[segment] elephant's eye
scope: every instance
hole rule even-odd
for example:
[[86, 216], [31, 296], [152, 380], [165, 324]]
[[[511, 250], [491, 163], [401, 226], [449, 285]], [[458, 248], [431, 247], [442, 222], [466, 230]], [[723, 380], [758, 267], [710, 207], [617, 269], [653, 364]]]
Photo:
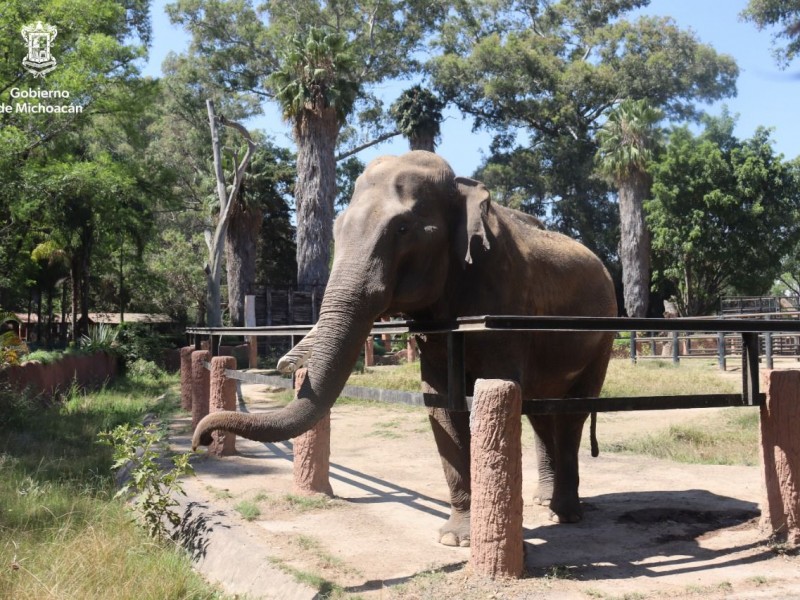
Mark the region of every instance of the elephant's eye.
[[397, 232], [400, 234], [404, 234], [408, 232], [408, 228], [409, 229], [407, 224], [403, 224], [398, 227]]

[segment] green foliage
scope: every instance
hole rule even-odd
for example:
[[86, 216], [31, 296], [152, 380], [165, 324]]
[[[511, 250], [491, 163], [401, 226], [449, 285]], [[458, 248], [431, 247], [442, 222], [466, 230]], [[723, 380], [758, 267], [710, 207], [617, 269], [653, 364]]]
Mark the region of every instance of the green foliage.
[[[770, 27], [776, 27], [777, 31], [773, 33], [773, 52], [776, 62], [784, 68], [800, 54], [800, 4], [795, 0], [749, 0], [746, 8], [741, 12], [741, 17], [754, 23], [760, 30]], [[779, 41], [785, 41], [785, 46], [779, 46]]]
[[172, 494], [185, 494], [179, 478], [194, 471], [189, 462], [189, 455], [185, 453], [172, 457], [173, 468], [165, 472], [160, 463], [160, 459], [165, 448], [164, 442], [165, 432], [145, 426], [132, 426], [123, 424], [109, 432], [101, 432], [98, 436], [99, 442], [111, 445], [114, 451], [112, 468], [117, 471], [127, 471], [127, 480], [117, 493], [117, 497], [134, 497], [134, 506], [143, 520], [149, 534], [153, 538], [167, 539], [172, 536], [167, 523], [176, 528], [181, 523], [181, 515], [173, 509], [179, 504]]
[[486, 162], [476, 175], [498, 192], [498, 199], [547, 219], [549, 225], [582, 241], [613, 268], [618, 240], [616, 208], [609, 200], [607, 184], [595, 175], [596, 131], [608, 109], [621, 99], [647, 99], [670, 119], [694, 118], [699, 114], [694, 102], [716, 100], [734, 94], [738, 69], [732, 59], [699, 42], [693, 32], [680, 30], [671, 18], [643, 17], [632, 22], [625, 14], [647, 2], [640, 0], [588, 3], [565, 0], [529, 4], [481, 1], [460, 4], [444, 25], [438, 44], [443, 53], [429, 61], [434, 89], [465, 114], [474, 117], [477, 126], [494, 129], [498, 134]]
[[283, 110], [286, 119], [302, 123], [306, 112], [320, 113], [327, 109], [333, 109], [340, 123], [344, 122], [355, 102], [359, 87], [355, 74], [357, 65], [354, 55], [344, 35], [312, 27], [306, 34], [294, 36], [289, 42], [287, 49], [280, 59], [281, 68], [271, 73], [268, 80]]
[[0, 367], [7, 365], [14, 365], [19, 364], [23, 356], [28, 353], [28, 348], [24, 341], [19, 338], [13, 331], [7, 331], [0, 334]]
[[96, 445], [96, 434], [124, 422], [140, 421], [143, 413], [174, 410], [178, 403], [177, 396], [171, 395], [165, 400], [156, 400], [165, 390], [164, 382], [155, 387], [122, 379], [99, 392], [76, 397], [69, 404], [37, 405], [26, 417], [7, 424], [5, 411], [0, 407], [0, 517], [0, 563], [8, 567], [0, 570], [0, 598], [52, 598], [57, 589], [59, 597], [128, 600], [144, 598], [207, 600], [219, 597], [192, 569], [188, 555], [174, 544], [155, 543], [141, 527], [135, 526], [123, 504], [113, 498], [114, 488], [110, 475], [111, 448]]
[[599, 146], [596, 157], [600, 173], [608, 178], [613, 184], [620, 186], [626, 180], [647, 169], [648, 164], [654, 157], [659, 138], [657, 123], [662, 117], [661, 112], [650, 106], [648, 100], [625, 100], [608, 113], [608, 119], [598, 130], [596, 137]]
[[160, 335], [153, 331], [149, 325], [142, 323], [124, 323], [117, 328], [117, 335], [118, 351], [127, 367], [137, 361], [155, 362], [161, 359], [161, 353], [164, 345]]
[[127, 374], [131, 377], [149, 379], [158, 381], [164, 378], [166, 373], [154, 362], [139, 358], [127, 365]]
[[98, 323], [89, 327], [88, 334], [84, 334], [81, 338], [80, 348], [87, 353], [104, 352], [113, 352], [117, 350], [117, 344], [118, 330], [105, 323]]
[[417, 146], [420, 140], [429, 140], [434, 143], [439, 136], [442, 113], [445, 103], [429, 90], [419, 85], [415, 85], [401, 93], [397, 100], [390, 106], [390, 112], [395, 121], [400, 132], [411, 141], [412, 148]]
[[721, 293], [728, 289], [747, 295], [761, 295], [768, 291], [781, 272], [781, 259], [794, 248], [800, 234], [797, 218], [800, 202], [797, 164], [784, 162], [775, 152], [767, 130], [759, 128], [751, 139], [739, 140], [732, 135], [733, 120], [726, 114], [719, 118], [706, 118], [706, 131], [695, 137], [687, 128], [674, 129], [665, 152], [653, 167], [652, 201], [646, 203], [654, 257], [654, 280], [664, 279], [675, 291], [675, 300], [682, 315], [704, 315], [713, 310]]

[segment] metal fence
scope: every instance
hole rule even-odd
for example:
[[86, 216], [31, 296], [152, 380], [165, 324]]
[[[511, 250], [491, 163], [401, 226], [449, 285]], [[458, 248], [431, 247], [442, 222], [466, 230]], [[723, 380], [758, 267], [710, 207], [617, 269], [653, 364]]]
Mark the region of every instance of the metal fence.
[[[527, 399], [523, 401], [523, 413], [530, 414], [676, 409], [688, 408], [762, 405], [765, 399], [759, 388], [759, 356], [762, 345], [761, 336], [773, 336], [777, 334], [800, 336], [800, 320], [725, 319], [717, 318], [685, 318], [665, 319], [495, 315], [468, 317], [436, 322], [398, 321], [375, 323], [370, 335], [395, 334], [418, 334], [446, 336], [448, 349], [448, 391], [446, 396], [347, 386], [340, 395], [422, 406], [444, 407], [453, 410], [469, 410], [471, 398], [466, 397], [464, 358], [465, 337], [475, 332], [564, 332], [591, 331], [630, 332], [631, 356], [635, 360], [637, 356], [636, 347], [640, 332], [669, 333], [672, 340], [681, 333], [700, 332], [708, 336], [709, 332], [726, 340], [735, 334], [742, 368], [742, 390], [740, 394], [713, 394], [592, 398]], [[310, 330], [312, 326], [284, 326], [280, 327], [251, 327], [189, 328], [186, 333], [197, 349], [206, 338], [212, 355], [217, 354], [222, 338], [230, 336], [262, 337], [287, 336], [295, 343]], [[285, 379], [230, 370], [225, 372], [229, 377], [243, 381], [280, 385]]]

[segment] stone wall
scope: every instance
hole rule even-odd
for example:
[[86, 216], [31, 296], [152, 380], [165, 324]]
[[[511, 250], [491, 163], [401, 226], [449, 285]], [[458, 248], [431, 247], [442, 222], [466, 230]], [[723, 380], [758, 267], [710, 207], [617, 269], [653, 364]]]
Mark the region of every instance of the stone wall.
[[80, 387], [98, 387], [107, 381], [114, 379], [118, 372], [118, 358], [103, 352], [91, 355], [68, 355], [53, 363], [44, 364], [37, 361], [31, 361], [20, 365], [10, 366], [0, 371], [0, 377], [10, 383], [13, 388], [21, 391], [28, 388], [33, 395], [50, 397], [60, 392], [65, 392], [75, 380]]

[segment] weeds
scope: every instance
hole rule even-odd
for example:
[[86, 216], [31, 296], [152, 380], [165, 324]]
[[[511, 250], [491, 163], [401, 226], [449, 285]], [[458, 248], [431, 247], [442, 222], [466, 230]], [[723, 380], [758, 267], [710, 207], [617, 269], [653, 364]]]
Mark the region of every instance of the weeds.
[[244, 500], [235, 505], [234, 508], [241, 516], [241, 517], [247, 521], [252, 521], [261, 516], [261, 511], [257, 504], [252, 501]]
[[114, 461], [112, 469], [126, 476], [126, 480], [115, 497], [134, 497], [134, 506], [142, 518], [150, 536], [159, 539], [169, 539], [171, 535], [167, 523], [174, 528], [180, 524], [182, 516], [173, 509], [180, 504], [172, 495], [177, 494], [186, 495], [179, 478], [194, 471], [189, 462], [189, 454], [183, 453], [172, 457], [173, 469], [163, 470], [159, 461], [165, 449], [165, 432], [145, 426], [132, 426], [124, 424], [109, 432], [101, 432], [98, 436], [101, 443], [112, 445], [114, 452]]

